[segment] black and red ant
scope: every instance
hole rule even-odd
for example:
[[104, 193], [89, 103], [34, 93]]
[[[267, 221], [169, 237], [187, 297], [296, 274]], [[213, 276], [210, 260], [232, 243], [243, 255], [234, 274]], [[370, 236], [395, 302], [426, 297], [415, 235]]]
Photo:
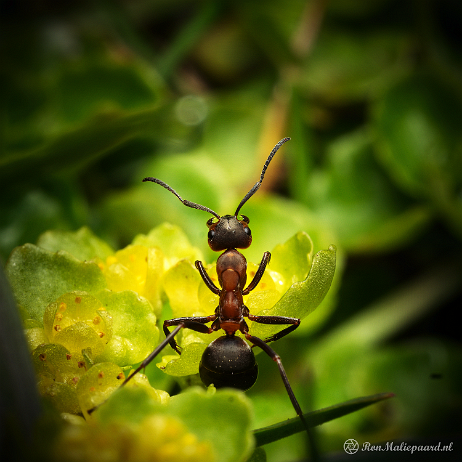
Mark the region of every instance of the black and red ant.
[[[249, 227], [249, 218], [244, 215], [239, 215], [239, 211], [248, 199], [254, 195], [262, 183], [267, 168], [278, 149], [291, 138], [284, 138], [276, 144], [265, 163], [259, 180], [240, 202], [234, 214], [221, 216], [207, 207], [182, 199], [178, 193], [167, 184], [156, 178], [149, 177], [142, 180], [157, 183], [171, 192], [186, 206], [208, 212], [214, 216], [207, 221], [208, 230], [208, 244], [213, 251], [224, 251], [217, 260], [216, 267], [220, 288], [216, 286], [207, 273], [201, 261], [196, 261], [195, 265], [207, 287], [215, 294], [219, 296], [219, 304], [213, 315], [200, 317], [182, 317], [164, 321], [163, 328], [166, 337], [156, 348], [124, 381], [121, 386], [125, 385], [136, 374], [143, 369], [169, 344], [177, 353], [181, 354], [181, 350], [175, 339], [176, 334], [184, 327], [200, 333], [208, 334], [223, 329], [225, 334], [210, 343], [203, 353], [199, 368], [200, 378], [206, 386], [213, 384], [216, 388], [229, 387], [247, 390], [255, 384], [258, 373], [258, 368], [253, 351], [247, 342], [235, 335], [238, 330], [252, 346], [258, 346], [277, 363], [281, 377], [294, 408], [304, 425], [308, 429], [300, 407], [289, 382], [280, 357], [267, 343], [280, 339], [296, 329], [300, 324], [300, 319], [280, 316], [265, 316], [251, 315], [242, 298], [255, 289], [260, 281], [271, 258], [270, 252], [265, 252], [258, 269], [249, 285], [245, 288], [247, 276], [246, 272], [247, 264], [245, 257], [236, 249], [247, 249], [252, 241], [251, 231]], [[245, 318], [251, 321], [264, 324], [290, 325], [279, 332], [263, 340], [250, 334]], [[170, 332], [170, 326], [177, 326]], [[205, 324], [212, 322], [210, 327]]]

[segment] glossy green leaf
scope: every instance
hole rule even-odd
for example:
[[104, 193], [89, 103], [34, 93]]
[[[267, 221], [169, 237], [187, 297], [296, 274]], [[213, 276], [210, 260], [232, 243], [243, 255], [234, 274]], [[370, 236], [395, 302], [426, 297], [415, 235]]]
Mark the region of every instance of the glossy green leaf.
[[271, 253], [270, 269], [280, 274], [283, 278], [283, 283], [279, 282], [278, 290], [284, 293], [293, 283], [301, 281], [305, 279], [311, 267], [312, 261], [313, 244], [308, 234], [304, 232], [299, 232], [283, 244], [278, 244]]
[[104, 241], [95, 236], [91, 230], [87, 227], [83, 227], [74, 232], [64, 231], [47, 231], [40, 236], [37, 242], [37, 246], [53, 252], [57, 252], [63, 250], [69, 253], [79, 260], [92, 260], [96, 257], [103, 259], [114, 253], [110, 246]]
[[158, 342], [159, 334], [159, 330], [156, 324], [156, 318], [151, 305], [147, 300], [131, 291], [115, 292], [105, 290], [96, 294], [102, 304], [113, 317], [113, 323], [112, 327], [113, 331], [112, 337], [105, 347], [104, 351], [98, 360], [113, 362], [121, 366], [139, 363], [147, 357], [154, 349]]
[[208, 343], [190, 343], [184, 347], [181, 355], [172, 359], [171, 356], [165, 356], [163, 361], [157, 364], [158, 367], [168, 374], [174, 376], [184, 376], [198, 374], [199, 372], [199, 363], [203, 353]]
[[[143, 62], [135, 55], [131, 55], [131, 59], [121, 59], [121, 55], [104, 52], [95, 42], [95, 36], [78, 26], [71, 33], [71, 28], [63, 27], [59, 33], [54, 26], [29, 26], [23, 40], [31, 40], [27, 49], [32, 50], [34, 65], [26, 60], [13, 64], [20, 53], [17, 49], [6, 58], [10, 71], [3, 75], [4, 83], [10, 93], [3, 106], [6, 116], [3, 131], [5, 154], [1, 158], [1, 174], [7, 179], [31, 173], [35, 175], [73, 170], [81, 167], [132, 139], [152, 134], [153, 129], [161, 125], [151, 123], [163, 101], [164, 86], [155, 71], [148, 70]], [[64, 43], [75, 45], [79, 51], [74, 54]], [[58, 54], [54, 44], [59, 43], [65, 47]], [[67, 59], [68, 52], [74, 55], [74, 59]], [[54, 36], [62, 33], [61, 39]], [[36, 46], [39, 41], [42, 45]]]
[[30, 244], [26, 244], [17, 248], [13, 251], [6, 265], [6, 274], [9, 279], [19, 307], [24, 319], [31, 318], [42, 322], [46, 307], [60, 296], [66, 293], [78, 290], [94, 294], [106, 287], [106, 282], [99, 268], [96, 263], [80, 261], [65, 251], [51, 252]]
[[[255, 314], [262, 316], [288, 316], [302, 319], [315, 310], [324, 298], [330, 287], [334, 276], [336, 260], [336, 249], [333, 245], [327, 250], [319, 251], [314, 257], [310, 271], [306, 279], [300, 282], [294, 283], [274, 307], [268, 310], [264, 310]], [[281, 330], [281, 326], [275, 326], [256, 323], [252, 323], [251, 334], [264, 339]]]
[[[12, 153], [8, 156], [4, 156], [0, 162], [1, 170], [1, 177], [3, 181], [11, 175], [25, 172], [44, 175], [56, 174], [57, 172], [64, 173], [72, 169], [80, 169], [90, 162], [94, 162], [108, 152], [118, 147], [128, 140], [138, 136], [139, 132], [152, 130], [152, 120], [157, 111], [155, 110], [126, 113], [119, 110], [111, 110], [90, 118], [84, 126], [75, 126], [62, 132], [60, 138], [52, 138], [49, 143], [44, 144], [40, 143], [29, 150]], [[84, 152], [86, 157], [81, 157]]]

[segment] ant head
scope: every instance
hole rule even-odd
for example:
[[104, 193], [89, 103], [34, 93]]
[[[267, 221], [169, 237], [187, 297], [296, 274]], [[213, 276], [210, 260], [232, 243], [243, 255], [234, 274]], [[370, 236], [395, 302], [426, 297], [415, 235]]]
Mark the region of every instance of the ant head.
[[208, 243], [211, 249], [215, 251], [220, 251], [232, 248], [244, 249], [249, 247], [252, 241], [251, 231], [248, 225], [249, 221], [248, 217], [241, 215], [241, 219], [237, 216], [226, 215], [221, 217], [216, 222], [213, 217], [206, 222], [209, 229], [208, 236]]
[[282, 144], [291, 139], [289, 138], [282, 138], [275, 146], [268, 157], [263, 167], [259, 181], [256, 183], [240, 202], [233, 216], [227, 215], [221, 217], [214, 211], [204, 206], [184, 199], [171, 187], [159, 179], [150, 177], [144, 178], [143, 181], [150, 181], [158, 184], [176, 195], [179, 200], [185, 205], [192, 208], [205, 211], [213, 215], [219, 221], [215, 221], [213, 217], [206, 222], [209, 229], [208, 236], [208, 243], [212, 250], [219, 251], [234, 248], [244, 249], [250, 246], [252, 240], [250, 228], [248, 227], [249, 219], [243, 215], [239, 215], [240, 210], [250, 197], [252, 197], [259, 188], [262, 182], [267, 168], [272, 159]]
[[259, 180], [244, 197], [239, 204], [233, 216], [227, 215], [220, 217], [213, 213], [219, 220], [215, 222], [213, 217], [206, 222], [209, 229], [208, 236], [208, 242], [211, 249], [215, 251], [220, 251], [232, 248], [237, 248], [244, 249], [249, 247], [252, 241], [251, 231], [248, 225], [249, 219], [243, 215], [239, 215], [240, 210], [250, 197], [252, 197], [259, 188], [262, 182], [267, 168], [272, 159], [282, 144], [291, 139], [289, 138], [284, 138], [276, 144], [267, 159], [262, 170], [261, 175]]

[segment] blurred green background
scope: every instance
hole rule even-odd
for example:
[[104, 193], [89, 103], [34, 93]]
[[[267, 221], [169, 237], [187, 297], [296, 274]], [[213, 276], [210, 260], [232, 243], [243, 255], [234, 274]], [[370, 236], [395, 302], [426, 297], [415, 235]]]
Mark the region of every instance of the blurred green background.
[[[175, 188], [183, 198], [205, 205], [220, 214], [232, 213], [243, 196], [257, 180], [266, 157], [280, 138], [291, 137], [274, 158], [260, 191], [241, 210], [250, 218], [254, 241], [245, 254], [250, 261], [259, 262], [263, 253], [303, 229], [312, 236], [316, 251], [335, 243], [339, 252], [338, 270], [329, 299], [294, 333], [274, 345], [283, 360], [303, 409], [314, 410], [360, 396], [382, 392], [396, 392], [394, 399], [322, 426], [316, 433], [322, 452], [341, 452], [346, 438], [375, 442], [408, 439], [453, 441], [462, 429], [462, 356], [457, 309], [461, 308], [462, 168], [462, 56], [460, 52], [462, 5], [459, 1], [355, 0], [216, 1], [156, 0], [76, 2], [1, 1], [0, 83], [1, 95], [0, 180], [0, 254], [4, 263], [14, 246], [33, 242], [47, 229], [74, 230], [85, 225], [118, 249], [165, 220], [180, 225], [211, 263], [218, 257], [206, 245], [206, 213], [184, 207], [173, 195], [153, 184], [140, 183], [145, 176], [157, 176]], [[256, 408], [256, 428], [294, 415], [273, 361], [259, 354], [260, 379], [250, 393]], [[302, 457], [300, 434], [268, 447], [268, 461], [293, 460]]]

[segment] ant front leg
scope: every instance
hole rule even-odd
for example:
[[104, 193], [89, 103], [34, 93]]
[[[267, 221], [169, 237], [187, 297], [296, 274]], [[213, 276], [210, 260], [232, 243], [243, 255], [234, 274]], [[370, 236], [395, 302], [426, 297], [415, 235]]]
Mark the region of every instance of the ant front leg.
[[197, 260], [195, 263], [195, 265], [199, 272], [205, 284], [208, 288], [210, 290], [215, 294], [218, 295], [220, 294], [220, 289], [215, 285], [206, 271], [201, 261]]
[[200, 333], [204, 333], [208, 334], [212, 332], [212, 328], [205, 325], [206, 323], [211, 322], [217, 318], [216, 314], [204, 317], [185, 317], [172, 319], [164, 321], [163, 325], [163, 329], [165, 336], [170, 338], [168, 342], [173, 349], [179, 354], [181, 354], [180, 348], [178, 344], [167, 327], [172, 326], [177, 326], [181, 325], [184, 327]]
[[242, 291], [242, 295], [247, 295], [251, 292], [250, 291], [254, 290], [260, 281], [266, 269], [266, 267], [269, 263], [271, 258], [271, 253], [269, 252], [265, 252], [261, 261], [258, 269], [249, 285], [248, 284], [247, 288]]

